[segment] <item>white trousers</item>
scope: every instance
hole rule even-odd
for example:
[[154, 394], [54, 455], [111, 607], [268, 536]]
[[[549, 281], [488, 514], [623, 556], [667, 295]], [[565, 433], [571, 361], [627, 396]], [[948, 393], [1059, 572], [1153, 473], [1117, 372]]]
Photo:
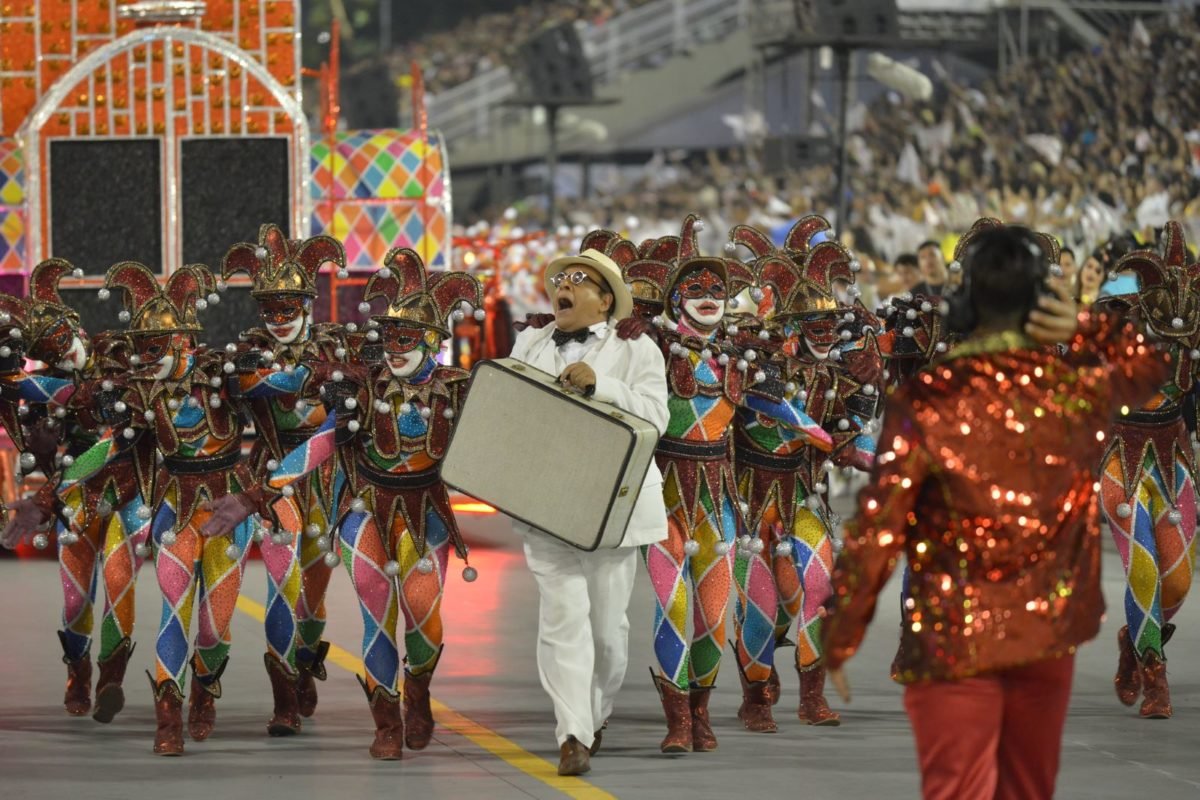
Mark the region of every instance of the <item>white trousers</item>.
[[540, 596], [537, 653], [538, 668], [542, 686], [552, 699], [557, 723], [556, 736], [560, 746], [571, 735], [590, 748], [595, 734], [612, 713], [614, 699], [623, 681], [628, 663], [628, 609], [638, 565], [638, 549], [633, 547], [585, 552], [531, 531], [525, 537], [524, 553], [537, 582]]

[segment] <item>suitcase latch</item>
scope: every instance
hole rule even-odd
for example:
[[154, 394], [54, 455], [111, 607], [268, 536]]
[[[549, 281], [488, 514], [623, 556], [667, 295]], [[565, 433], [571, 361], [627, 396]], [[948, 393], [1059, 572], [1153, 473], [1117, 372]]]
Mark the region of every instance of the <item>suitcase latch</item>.
[[618, 493], [618, 497], [624, 497], [628, 495], [629, 491], [629, 487], [625, 486], [620, 489]]

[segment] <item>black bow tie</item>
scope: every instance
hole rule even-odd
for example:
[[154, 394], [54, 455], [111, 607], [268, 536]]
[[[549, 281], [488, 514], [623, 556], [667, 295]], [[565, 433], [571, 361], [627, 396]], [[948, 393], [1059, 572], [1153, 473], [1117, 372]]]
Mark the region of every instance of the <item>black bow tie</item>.
[[574, 332], [568, 332], [556, 329], [552, 333], [553, 340], [556, 346], [560, 347], [569, 342], [574, 341], [580, 343], [585, 343], [593, 333], [588, 327]]

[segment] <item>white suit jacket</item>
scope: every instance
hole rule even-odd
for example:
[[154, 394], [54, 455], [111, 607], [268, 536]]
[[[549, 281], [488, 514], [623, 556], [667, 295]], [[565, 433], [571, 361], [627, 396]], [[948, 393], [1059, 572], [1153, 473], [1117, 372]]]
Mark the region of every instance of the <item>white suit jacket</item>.
[[[600, 339], [583, 359], [597, 375], [595, 398], [616, 406], [648, 421], [662, 434], [666, 432], [669, 416], [665, 361], [659, 348], [649, 336], [642, 336], [633, 340], [623, 340], [617, 336], [614, 323], [610, 322]], [[663, 540], [667, 535], [667, 517], [662, 495], [662, 475], [652, 460], [620, 547], [642, 546]], [[557, 347], [551, 338], [556, 326], [552, 324], [540, 329], [526, 329], [516, 337], [511, 357], [549, 374], [556, 375], [561, 372], [557, 360]], [[513, 527], [524, 533], [533, 531], [527, 526], [516, 522]]]

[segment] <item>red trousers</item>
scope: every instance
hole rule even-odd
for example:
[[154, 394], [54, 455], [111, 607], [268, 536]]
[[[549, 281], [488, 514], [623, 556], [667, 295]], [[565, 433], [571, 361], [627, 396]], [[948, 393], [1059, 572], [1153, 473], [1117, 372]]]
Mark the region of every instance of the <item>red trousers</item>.
[[906, 688], [904, 703], [914, 731], [924, 800], [1052, 800], [1058, 770], [1062, 737], [1073, 677], [1074, 655], [962, 680], [915, 684]]

